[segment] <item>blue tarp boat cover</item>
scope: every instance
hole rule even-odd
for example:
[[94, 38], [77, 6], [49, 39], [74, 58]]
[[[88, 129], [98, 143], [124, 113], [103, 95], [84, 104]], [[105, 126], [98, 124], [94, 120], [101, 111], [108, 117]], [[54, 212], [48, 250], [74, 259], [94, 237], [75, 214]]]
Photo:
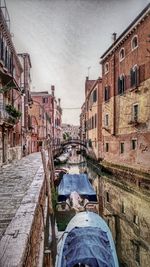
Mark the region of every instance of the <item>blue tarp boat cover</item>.
[[69, 233], [65, 241], [64, 247], [63, 250], [63, 254], [61, 267], [72, 267], [76, 264], [79, 263], [86, 264], [91, 267], [115, 267], [115, 265], [112, 253], [111, 248], [107, 235], [108, 234], [100, 229], [101, 228], [95, 227], [74, 227]]
[[84, 197], [88, 199], [90, 201], [97, 201], [96, 193], [91, 184], [86, 174], [65, 174], [62, 179], [58, 187], [58, 201], [64, 201], [70, 196], [71, 192], [76, 191], [79, 195]]

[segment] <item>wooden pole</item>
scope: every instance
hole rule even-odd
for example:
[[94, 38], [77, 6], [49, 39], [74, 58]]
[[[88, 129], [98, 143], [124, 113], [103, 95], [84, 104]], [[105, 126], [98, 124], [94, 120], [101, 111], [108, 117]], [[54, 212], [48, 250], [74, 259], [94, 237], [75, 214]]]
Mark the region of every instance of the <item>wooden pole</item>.
[[51, 183], [53, 189], [54, 187], [54, 174], [55, 170], [54, 169], [54, 165], [52, 151], [51, 145], [48, 145], [48, 164], [50, 171], [51, 169], [51, 174], [50, 179], [51, 177]]
[[103, 216], [104, 207], [103, 204], [104, 206], [103, 201], [103, 185], [102, 178], [100, 175], [98, 178], [98, 198], [99, 206], [98, 204], [99, 208], [99, 215], [102, 216]]

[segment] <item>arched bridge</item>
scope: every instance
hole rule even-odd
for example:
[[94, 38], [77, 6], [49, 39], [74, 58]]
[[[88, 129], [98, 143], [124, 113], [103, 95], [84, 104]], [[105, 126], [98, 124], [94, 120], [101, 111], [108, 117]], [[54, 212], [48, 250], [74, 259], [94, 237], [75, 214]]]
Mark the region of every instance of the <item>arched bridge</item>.
[[61, 146], [64, 147], [68, 145], [74, 145], [74, 144], [82, 146], [86, 148], [87, 148], [87, 144], [86, 140], [84, 141], [80, 139], [69, 139], [71, 140], [67, 140], [61, 143]]

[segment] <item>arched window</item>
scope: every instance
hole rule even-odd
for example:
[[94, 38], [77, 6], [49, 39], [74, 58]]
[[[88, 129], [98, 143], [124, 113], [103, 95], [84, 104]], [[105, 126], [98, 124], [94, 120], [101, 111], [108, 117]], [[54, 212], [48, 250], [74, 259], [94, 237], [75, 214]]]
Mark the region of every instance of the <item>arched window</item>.
[[105, 74], [108, 73], [109, 69], [109, 63], [107, 63], [109, 62], [105, 63], [104, 68], [104, 72]]
[[134, 36], [132, 39], [131, 44], [132, 50], [136, 49], [138, 46], [138, 40], [137, 36]]
[[121, 62], [125, 57], [125, 49], [123, 48], [122, 47], [119, 54], [119, 58]]

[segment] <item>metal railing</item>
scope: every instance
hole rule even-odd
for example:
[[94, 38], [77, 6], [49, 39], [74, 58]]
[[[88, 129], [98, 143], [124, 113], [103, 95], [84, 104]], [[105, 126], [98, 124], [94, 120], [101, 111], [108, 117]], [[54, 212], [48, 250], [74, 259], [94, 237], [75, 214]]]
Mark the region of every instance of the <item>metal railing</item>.
[[4, 103], [0, 103], [0, 121], [7, 121], [7, 123], [12, 124], [13, 124], [18, 120], [12, 116], [8, 113], [6, 109], [6, 105]]

